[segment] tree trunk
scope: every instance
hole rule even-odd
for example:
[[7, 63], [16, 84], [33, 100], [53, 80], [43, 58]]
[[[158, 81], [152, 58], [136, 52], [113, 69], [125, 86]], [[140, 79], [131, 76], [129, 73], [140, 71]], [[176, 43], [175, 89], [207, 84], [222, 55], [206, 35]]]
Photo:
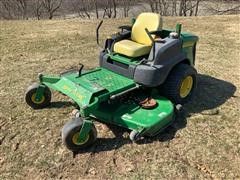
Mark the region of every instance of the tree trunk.
[[182, 16], [183, 10], [183, 6], [184, 0], [180, 0], [179, 11], [179, 16]]
[[40, 20], [40, 17], [42, 13], [42, 1], [41, 0], [37, 0], [34, 8], [34, 13], [38, 20]]
[[187, 4], [186, 0], [183, 0], [183, 15], [186, 16], [187, 16]]
[[113, 18], [116, 18], [117, 14], [117, 6], [115, 0], [112, 0], [113, 6], [113, 12], [114, 10]]
[[99, 15], [98, 8], [97, 0], [94, 0], [94, 4], [96, 16], [97, 19], [99, 19]]
[[49, 15], [49, 16], [50, 21], [53, 17], [53, 14], [50, 10]]
[[198, 12], [199, 4], [201, 0], [197, 0], [196, 6], [195, 9], [195, 14], [193, 15], [197, 16], [198, 14]]
[[159, 0], [159, 4], [156, 0], [154, 3], [155, 3], [155, 9], [154, 7], [155, 10], [154, 11], [159, 13], [160, 12], [159, 8], [160, 4], [160, 0]]
[[172, 14], [171, 12], [172, 16], [176, 16], [177, 12], [176, 14], [176, 4], [177, 4], [176, 0], [172, 0]]
[[54, 3], [54, 0], [43, 0], [42, 3], [43, 3], [43, 7], [46, 9], [49, 14], [49, 19], [52, 19], [55, 12], [56, 11], [58, 10], [56, 9], [59, 9], [62, 3], [62, 0], [58, 0], [57, 3]]
[[84, 12], [88, 18], [89, 20], [91, 18], [89, 13], [88, 12], [86, 8], [84, 8]]
[[149, 3], [151, 10], [151, 12], [154, 12], [154, 2], [151, 0], [149, 2]]

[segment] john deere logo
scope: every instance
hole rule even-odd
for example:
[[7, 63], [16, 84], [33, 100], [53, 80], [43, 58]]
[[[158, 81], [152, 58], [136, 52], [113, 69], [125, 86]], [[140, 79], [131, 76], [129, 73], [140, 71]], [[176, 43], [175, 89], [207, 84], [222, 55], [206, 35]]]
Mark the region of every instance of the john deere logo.
[[79, 93], [77, 88], [74, 89], [74, 90], [69, 87], [70, 86], [64, 85], [63, 88], [65, 90], [72, 94], [76, 97], [81, 101], [86, 97], [84, 96]]

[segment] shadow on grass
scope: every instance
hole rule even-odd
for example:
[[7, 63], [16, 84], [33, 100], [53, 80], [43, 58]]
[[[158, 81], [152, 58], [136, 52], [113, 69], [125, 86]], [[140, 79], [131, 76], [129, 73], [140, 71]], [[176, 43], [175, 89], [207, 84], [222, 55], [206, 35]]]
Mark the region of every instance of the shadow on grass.
[[58, 108], [71, 107], [76, 105], [72, 102], [68, 101], [57, 101], [55, 102], [51, 102], [51, 104], [48, 108], [47, 106], [48, 109]]
[[126, 144], [128, 144], [132, 143], [130, 139], [128, 137], [124, 137], [123, 133], [130, 131], [127, 129], [118, 127], [111, 124], [107, 124], [108, 128], [112, 131], [115, 137], [113, 138], [97, 138], [97, 139], [96, 143], [92, 146], [81, 151], [73, 153], [73, 155], [74, 157], [79, 154], [89, 152], [97, 153], [98, 152], [106, 151], [110, 151], [114, 149], [117, 149]]
[[[206, 75], [198, 74], [198, 79], [197, 88], [193, 98], [191, 101], [183, 106], [183, 111], [177, 117], [174, 123], [158, 135], [155, 137], [151, 138], [151, 141], [155, 141], [158, 140], [162, 141], [166, 141], [170, 140], [174, 138], [176, 133], [179, 129], [185, 128], [187, 123], [187, 117], [188, 117], [192, 114], [196, 113], [200, 113], [206, 110], [210, 110], [215, 109], [225, 103], [229, 98], [233, 97], [236, 90], [236, 88], [232, 83], [222, 80]], [[214, 110], [212, 113], [215, 114]]]
[[[187, 117], [194, 113], [200, 113], [205, 110], [209, 110], [214, 109], [225, 103], [229, 98], [233, 97], [236, 90], [236, 87], [232, 84], [226, 81], [222, 80], [206, 75], [198, 74], [198, 82], [196, 91], [192, 101], [184, 105], [183, 110], [177, 117], [173, 124], [167, 128], [158, 135], [154, 137], [148, 138], [141, 141], [138, 143], [141, 144], [151, 143], [154, 141], [168, 141], [174, 138], [175, 135], [178, 130], [186, 127], [187, 121]], [[96, 145], [89, 149], [84, 152], [88, 151], [94, 152], [107, 151], [119, 148], [125, 144], [132, 143], [128, 138], [124, 138], [123, 133], [127, 130], [111, 125], [109, 127], [116, 137], [111, 139], [105, 138], [98, 139]]]

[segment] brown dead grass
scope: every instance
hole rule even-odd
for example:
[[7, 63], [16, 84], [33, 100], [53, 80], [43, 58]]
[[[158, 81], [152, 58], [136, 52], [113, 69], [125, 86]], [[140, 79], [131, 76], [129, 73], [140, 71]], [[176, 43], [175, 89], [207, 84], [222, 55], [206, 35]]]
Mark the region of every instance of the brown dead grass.
[[[197, 61], [196, 67], [199, 73], [198, 91], [193, 101], [186, 105], [184, 113], [178, 119], [175, 124], [161, 134], [154, 138], [145, 140], [139, 144], [133, 144], [128, 140], [127, 135], [124, 131], [113, 127], [109, 128], [100, 124], [97, 125], [99, 139], [95, 145], [86, 152], [78, 154], [74, 157], [62, 144], [60, 134], [61, 127], [69, 120], [69, 114], [73, 108], [70, 103], [66, 103], [67, 98], [54, 92], [53, 105], [48, 109], [35, 111], [26, 106], [23, 100], [23, 95], [26, 88], [32, 82], [37, 80], [37, 73], [42, 72], [49, 74], [57, 74], [64, 69], [74, 66], [81, 62], [88, 68], [96, 67], [98, 63], [98, 56], [99, 50], [95, 44], [95, 33], [96, 21], [70, 20], [38, 21], [0, 21], [0, 139], [0, 179], [43, 179], [56, 178], [77, 179], [81, 178], [88, 179], [115, 179], [120, 178], [141, 179], [150, 178], [159, 179], [212, 178], [216, 179], [225, 178], [240, 178], [240, 134], [239, 95], [240, 82], [239, 78], [240, 60], [239, 50], [240, 44], [240, 16], [214, 16], [210, 17], [184, 18], [165, 18], [165, 27], [174, 27], [175, 23], [181, 22], [185, 31], [193, 32], [198, 35], [200, 39], [197, 50]], [[108, 20], [104, 23], [101, 34], [102, 39], [117, 30], [117, 26], [128, 23], [129, 19], [123, 20]]]

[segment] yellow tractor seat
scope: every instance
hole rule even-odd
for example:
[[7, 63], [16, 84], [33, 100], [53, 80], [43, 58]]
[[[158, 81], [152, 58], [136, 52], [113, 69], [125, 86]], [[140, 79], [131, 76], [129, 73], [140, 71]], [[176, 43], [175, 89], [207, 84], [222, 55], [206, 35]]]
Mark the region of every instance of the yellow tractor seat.
[[[152, 42], [148, 36], [145, 30], [146, 27], [149, 31], [155, 31], [159, 30], [160, 24], [160, 16], [159, 14], [151, 13], [141, 13], [138, 17], [133, 25], [131, 33], [131, 38], [130, 40], [126, 39], [115, 43], [113, 49], [114, 52], [125, 55], [131, 57], [137, 57], [149, 54], [152, 46]], [[152, 35], [153, 38], [155, 38], [155, 35]]]
[[138, 43], [135, 42], [130, 40], [123, 40], [114, 44], [114, 51], [121, 54], [131, 57], [137, 57], [145, 55], [149, 53], [151, 49], [151, 45], [145, 45]]

